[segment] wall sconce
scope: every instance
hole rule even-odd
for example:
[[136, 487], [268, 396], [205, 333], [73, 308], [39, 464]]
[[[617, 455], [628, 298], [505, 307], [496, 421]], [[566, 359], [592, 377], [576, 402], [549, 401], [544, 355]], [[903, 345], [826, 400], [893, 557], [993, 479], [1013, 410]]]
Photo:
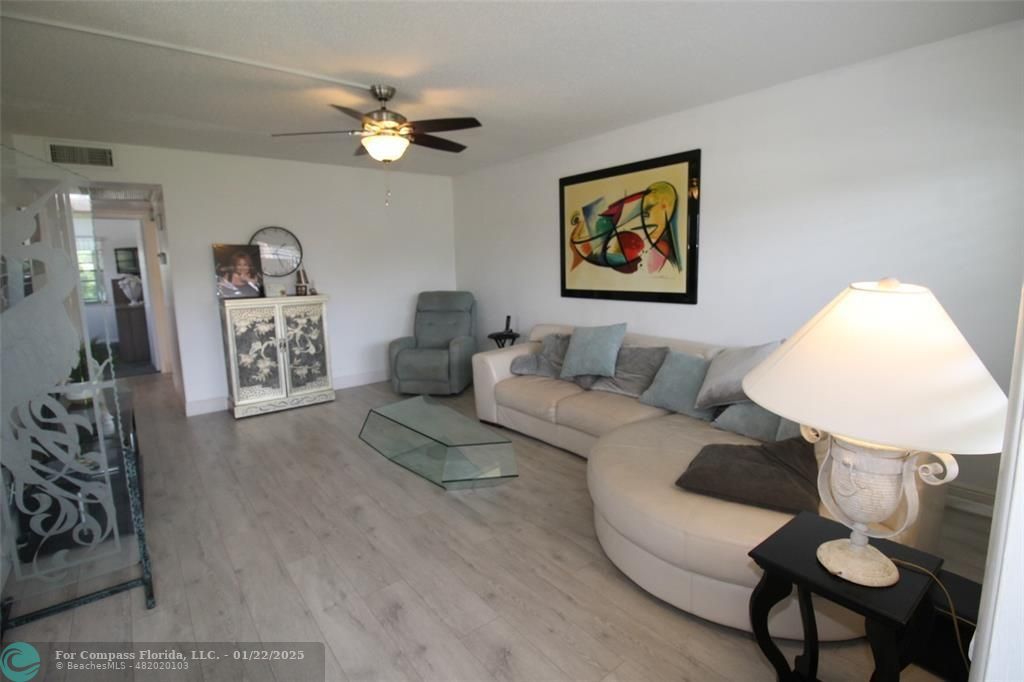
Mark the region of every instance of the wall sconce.
[[691, 199], [695, 200], [699, 199], [700, 191], [698, 184], [698, 180], [696, 178], [692, 178], [690, 182], [689, 191], [689, 195]]

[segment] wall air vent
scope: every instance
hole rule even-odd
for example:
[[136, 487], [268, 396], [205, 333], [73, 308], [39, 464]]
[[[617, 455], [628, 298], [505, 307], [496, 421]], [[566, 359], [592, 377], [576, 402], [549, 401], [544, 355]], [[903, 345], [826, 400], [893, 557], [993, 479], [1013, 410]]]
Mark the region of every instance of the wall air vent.
[[49, 144], [51, 162], [58, 164], [68, 164], [109, 167], [114, 166], [112, 149], [106, 148], [86, 147], [61, 144]]

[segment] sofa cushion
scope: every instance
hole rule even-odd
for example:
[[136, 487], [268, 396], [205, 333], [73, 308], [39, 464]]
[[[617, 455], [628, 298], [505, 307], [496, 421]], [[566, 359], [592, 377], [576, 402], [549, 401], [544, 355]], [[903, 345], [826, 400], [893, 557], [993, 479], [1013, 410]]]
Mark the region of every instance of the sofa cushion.
[[596, 436], [601, 436], [620, 426], [634, 422], [660, 416], [666, 414], [664, 410], [642, 404], [638, 400], [622, 395], [596, 391], [587, 391], [565, 398], [558, 403], [556, 422], [560, 425], [569, 427]]
[[588, 488], [596, 508], [617, 531], [660, 559], [691, 572], [752, 588], [761, 577], [761, 572], [747, 555], [749, 551], [791, 519], [791, 515], [682, 491], [675, 486], [675, 481], [706, 444], [713, 443], [757, 444], [739, 435], [713, 429], [710, 424], [684, 415], [673, 414], [622, 427], [603, 437], [590, 450], [588, 464]]
[[590, 376], [577, 376], [575, 382], [588, 389], [620, 394], [635, 398], [639, 397], [651, 384], [663, 363], [668, 352], [668, 347], [654, 347], [624, 346], [619, 350], [613, 377], [592, 377], [592, 381], [588, 385], [580, 381]]
[[576, 394], [583, 393], [583, 389], [573, 383], [540, 376], [514, 376], [495, 384], [495, 400], [497, 404], [553, 423], [556, 421], [556, 407], [563, 399]]
[[714, 356], [708, 369], [696, 401], [696, 406], [701, 409], [749, 400], [742, 388], [742, 381], [746, 374], [756, 367], [783, 342], [776, 341], [758, 346], [725, 349]]
[[395, 372], [400, 380], [412, 380], [448, 382], [449, 376], [449, 350], [416, 348], [414, 349], [404, 349], [398, 354], [395, 365]]
[[566, 379], [582, 375], [614, 376], [617, 357], [626, 332], [626, 323], [596, 327], [576, 327], [572, 334], [561, 372], [561, 378]]
[[700, 419], [710, 419], [712, 414], [711, 410], [702, 410], [695, 407], [696, 398], [703, 382], [709, 363], [704, 357], [672, 351], [668, 354], [650, 386], [640, 397], [642, 403], [681, 413]]
[[820, 502], [817, 487], [817, 466], [813, 445], [798, 437], [762, 445], [712, 444], [705, 446], [682, 474], [675, 484], [682, 489], [722, 499], [795, 514], [801, 511], [816, 513]]

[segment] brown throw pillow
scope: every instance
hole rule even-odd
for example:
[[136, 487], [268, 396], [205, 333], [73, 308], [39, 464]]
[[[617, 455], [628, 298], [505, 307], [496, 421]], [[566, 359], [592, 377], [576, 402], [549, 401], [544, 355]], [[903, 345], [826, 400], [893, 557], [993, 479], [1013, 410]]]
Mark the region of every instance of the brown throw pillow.
[[819, 502], [817, 487], [817, 465], [813, 446], [800, 438], [792, 438], [787, 440], [759, 445], [714, 444], [705, 446], [675, 484], [684, 490], [726, 500], [789, 513], [804, 511], [817, 513]]

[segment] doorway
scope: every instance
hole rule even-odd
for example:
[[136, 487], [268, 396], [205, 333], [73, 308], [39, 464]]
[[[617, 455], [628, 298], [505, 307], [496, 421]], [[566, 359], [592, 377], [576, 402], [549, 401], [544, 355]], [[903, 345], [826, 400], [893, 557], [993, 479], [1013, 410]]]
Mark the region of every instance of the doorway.
[[173, 373], [176, 389], [180, 383], [180, 360], [174, 322], [170, 267], [166, 258], [167, 246], [161, 187], [157, 185], [94, 182], [89, 185], [88, 194], [92, 212], [92, 226], [88, 234], [76, 235], [79, 265], [83, 281], [86, 321], [89, 337], [109, 339], [115, 374], [119, 378], [164, 372]]

